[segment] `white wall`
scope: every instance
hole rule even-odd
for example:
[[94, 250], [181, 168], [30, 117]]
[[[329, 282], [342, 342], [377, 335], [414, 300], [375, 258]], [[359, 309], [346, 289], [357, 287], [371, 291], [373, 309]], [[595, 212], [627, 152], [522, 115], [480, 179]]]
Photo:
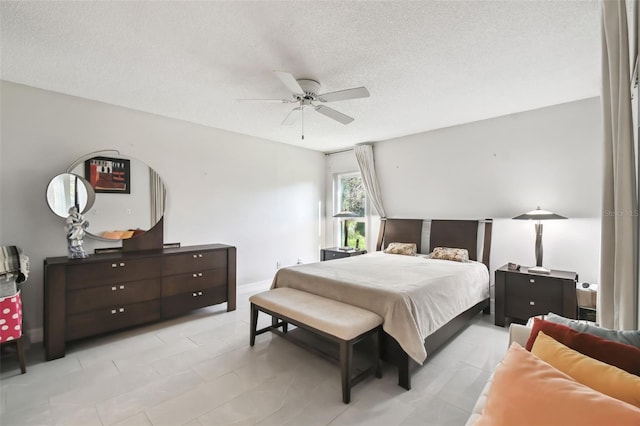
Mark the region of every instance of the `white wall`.
[[[306, 262], [319, 259], [321, 208], [324, 192], [324, 155], [317, 152], [74, 97], [5, 82], [1, 82], [0, 207], [0, 245], [20, 245], [31, 258], [31, 274], [24, 287], [25, 329], [30, 330], [33, 340], [38, 340], [42, 325], [43, 258], [67, 254], [63, 219], [50, 212], [45, 201], [45, 190], [50, 179], [67, 168], [77, 158], [96, 150], [117, 149], [123, 154], [142, 160], [158, 172], [167, 185], [168, 199], [165, 217], [165, 241], [186, 244], [228, 243], [238, 248], [238, 284], [272, 278], [278, 261], [285, 265], [295, 264], [299, 257]], [[87, 239], [84, 244], [88, 252], [107, 244]]]
[[[563, 221], [547, 221], [544, 225], [544, 265], [548, 268], [577, 271], [581, 281], [598, 282], [600, 256], [601, 174], [601, 123], [599, 98], [580, 101], [375, 143], [374, 155], [386, 212], [389, 217], [414, 218], [459, 219], [494, 218], [491, 271], [510, 261], [526, 265], [535, 264], [534, 243], [534, 227], [532, 222], [510, 220], [515, 216], [540, 206], [571, 218]], [[329, 155], [327, 166], [328, 172], [358, 170], [353, 152]], [[369, 234], [375, 239], [377, 230]]]

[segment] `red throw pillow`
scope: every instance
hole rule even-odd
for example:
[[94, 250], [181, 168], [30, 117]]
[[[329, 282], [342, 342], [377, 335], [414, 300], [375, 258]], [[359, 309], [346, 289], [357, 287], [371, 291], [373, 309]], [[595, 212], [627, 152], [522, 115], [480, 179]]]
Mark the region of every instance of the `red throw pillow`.
[[603, 338], [586, 333], [580, 333], [565, 325], [554, 323], [536, 318], [534, 318], [534, 324], [529, 338], [526, 345], [526, 349], [530, 351], [540, 330], [552, 338], [570, 348], [585, 355], [621, 369], [629, 373], [640, 376], [640, 349], [633, 346], [611, 341]]

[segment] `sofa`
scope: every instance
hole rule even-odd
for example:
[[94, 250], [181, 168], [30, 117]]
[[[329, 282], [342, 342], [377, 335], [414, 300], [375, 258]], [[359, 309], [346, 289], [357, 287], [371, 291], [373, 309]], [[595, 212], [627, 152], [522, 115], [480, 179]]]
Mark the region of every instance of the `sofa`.
[[614, 331], [598, 327], [594, 324], [572, 320], [551, 314], [530, 319], [527, 325], [511, 324], [509, 331], [509, 346], [504, 358], [497, 366], [481, 393], [465, 426], [540, 425], [548, 426], [593, 425], [640, 425], [640, 331]]

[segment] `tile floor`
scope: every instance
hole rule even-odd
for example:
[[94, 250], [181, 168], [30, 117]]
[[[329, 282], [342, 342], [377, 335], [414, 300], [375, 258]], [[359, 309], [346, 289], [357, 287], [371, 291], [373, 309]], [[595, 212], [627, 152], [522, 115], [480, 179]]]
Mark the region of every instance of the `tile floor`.
[[[254, 348], [249, 347], [249, 295], [269, 287], [268, 281], [238, 287], [238, 310], [227, 313], [225, 305], [203, 309], [187, 316], [69, 345], [64, 358], [45, 363], [41, 345], [34, 345], [27, 353], [27, 374], [21, 375], [14, 357], [3, 357], [0, 378], [0, 424], [4, 426], [37, 425], [187, 425], [355, 425], [464, 425], [477, 397], [494, 367], [505, 352], [508, 338], [507, 330], [493, 325], [493, 316], [478, 315], [471, 325], [435, 355], [413, 375], [411, 392], [397, 386], [397, 370], [389, 365], [383, 365], [383, 379], [369, 378], [352, 389], [352, 402], [348, 405], [342, 404], [339, 367], [269, 333], [258, 336]], [[270, 321], [261, 315], [261, 327]]]

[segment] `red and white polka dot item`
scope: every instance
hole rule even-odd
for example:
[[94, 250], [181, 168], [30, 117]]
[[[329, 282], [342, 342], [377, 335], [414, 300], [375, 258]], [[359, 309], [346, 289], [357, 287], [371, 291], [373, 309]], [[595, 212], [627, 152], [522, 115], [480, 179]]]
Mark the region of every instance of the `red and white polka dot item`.
[[22, 311], [20, 290], [14, 295], [8, 296], [0, 299], [0, 343], [20, 338], [22, 333], [22, 329], [21, 325], [22, 319]]

